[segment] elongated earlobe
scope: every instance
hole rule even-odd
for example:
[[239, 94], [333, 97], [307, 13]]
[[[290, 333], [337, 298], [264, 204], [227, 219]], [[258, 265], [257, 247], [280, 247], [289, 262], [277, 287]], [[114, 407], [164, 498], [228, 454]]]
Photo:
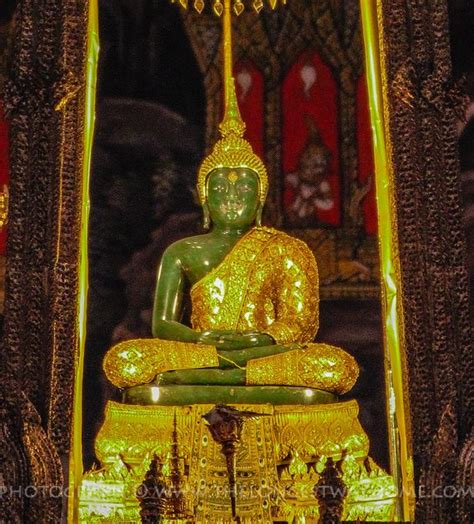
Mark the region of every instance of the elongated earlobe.
[[262, 220], [263, 206], [259, 204], [256, 214], [255, 222], [256, 226], [260, 227], [262, 224]]
[[210, 228], [210, 216], [209, 209], [207, 203], [205, 205], [204, 203], [202, 207], [203, 211], [203, 227], [206, 231], [207, 230]]

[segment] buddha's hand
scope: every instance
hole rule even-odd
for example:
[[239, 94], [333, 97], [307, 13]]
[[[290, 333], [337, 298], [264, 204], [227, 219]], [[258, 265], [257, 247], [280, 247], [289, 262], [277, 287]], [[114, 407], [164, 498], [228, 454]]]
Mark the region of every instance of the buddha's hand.
[[247, 348], [273, 345], [275, 342], [271, 336], [266, 334], [255, 331], [212, 330], [208, 330], [201, 333], [199, 337], [199, 342], [205, 344], [214, 345], [217, 349], [230, 350], [238, 350]]

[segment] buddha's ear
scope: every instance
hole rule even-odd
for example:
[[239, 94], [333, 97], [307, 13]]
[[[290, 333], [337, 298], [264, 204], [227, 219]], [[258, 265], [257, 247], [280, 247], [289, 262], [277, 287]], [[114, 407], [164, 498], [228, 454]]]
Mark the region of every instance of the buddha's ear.
[[203, 227], [206, 231], [207, 230], [210, 228], [210, 215], [209, 208], [207, 202], [202, 205], [203, 215]]
[[257, 207], [255, 222], [256, 226], [260, 227], [262, 224], [262, 218], [263, 208], [262, 204], [259, 204], [258, 209]]

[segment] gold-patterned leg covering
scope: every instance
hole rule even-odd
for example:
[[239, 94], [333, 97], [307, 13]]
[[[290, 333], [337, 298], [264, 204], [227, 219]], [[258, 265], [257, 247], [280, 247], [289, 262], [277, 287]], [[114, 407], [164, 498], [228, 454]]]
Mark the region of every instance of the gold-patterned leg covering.
[[354, 358], [340, 348], [322, 343], [310, 343], [303, 348], [276, 355], [254, 359], [247, 363], [246, 381], [248, 385], [274, 385], [307, 386], [339, 394], [345, 393], [353, 387], [359, 375], [359, 368]]
[[219, 363], [216, 348], [208, 345], [170, 341], [158, 339], [138, 339], [124, 341], [112, 347], [107, 353], [104, 359], [103, 368], [109, 381], [117, 387], [123, 388], [151, 382], [158, 373], [171, 370], [203, 368], [210, 367], [218, 367]]
[[[246, 410], [267, 415], [245, 422], [237, 458], [237, 511], [242, 523], [301, 522], [317, 522], [319, 515], [318, 503], [312, 492], [329, 456], [335, 461], [342, 460], [342, 477], [348, 492], [344, 505], [343, 520], [393, 522], [396, 492], [392, 478], [368, 457], [369, 441], [358, 420], [358, 403], [353, 400], [334, 404], [307, 406], [235, 405], [238, 410]], [[203, 417], [214, 405], [164, 406], [139, 406], [108, 402], [104, 423], [96, 439], [96, 454], [102, 466], [85, 474], [82, 481], [79, 505], [80, 523], [95, 524], [140, 523], [138, 502], [134, 495], [143, 479], [155, 454], [164, 465], [165, 483], [170, 483], [170, 452], [172, 448], [174, 420], [176, 420], [178, 454], [180, 458], [180, 473], [186, 505], [195, 523], [232, 523], [231, 517], [226, 464], [219, 445], [213, 441]]]

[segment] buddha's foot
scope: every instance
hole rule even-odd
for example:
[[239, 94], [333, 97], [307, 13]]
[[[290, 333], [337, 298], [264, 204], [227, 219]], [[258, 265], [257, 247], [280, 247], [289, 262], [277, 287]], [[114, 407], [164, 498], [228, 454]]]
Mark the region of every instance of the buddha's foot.
[[170, 371], [158, 374], [154, 381], [158, 385], [210, 385], [245, 385], [246, 381], [246, 374], [245, 369], [230, 369], [226, 370], [218, 369], [197, 369], [193, 370], [186, 370]]

